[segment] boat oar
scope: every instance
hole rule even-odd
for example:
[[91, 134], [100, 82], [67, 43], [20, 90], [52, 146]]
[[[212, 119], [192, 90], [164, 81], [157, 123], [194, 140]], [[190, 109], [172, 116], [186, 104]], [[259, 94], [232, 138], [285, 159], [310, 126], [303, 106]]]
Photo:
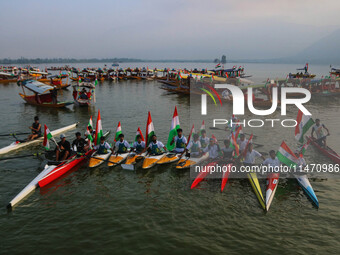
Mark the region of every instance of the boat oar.
[[32, 157], [37, 156], [44, 154], [46, 153], [32, 153], [34, 154], [30, 154], [17, 156], [10, 157], [0, 158], [0, 161], [14, 159], [28, 157], [34, 156]]
[[14, 133], [4, 134], [0, 134], [0, 137], [10, 136], [23, 135], [27, 135], [32, 133], [27, 132], [23, 132], [21, 133]]

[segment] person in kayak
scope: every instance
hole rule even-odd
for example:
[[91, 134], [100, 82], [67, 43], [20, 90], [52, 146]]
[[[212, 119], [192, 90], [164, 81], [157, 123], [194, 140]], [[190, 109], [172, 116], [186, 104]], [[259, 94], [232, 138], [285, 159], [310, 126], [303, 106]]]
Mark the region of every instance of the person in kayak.
[[[194, 134], [193, 136], [193, 140], [190, 141], [186, 149], [187, 154], [187, 158], [189, 156], [195, 157], [198, 157], [201, 153], [202, 152], [201, 148], [201, 144], [199, 139], [199, 135], [198, 134]], [[188, 153], [189, 151], [190, 149], [190, 153]]]
[[115, 149], [117, 154], [120, 153], [120, 154], [122, 153], [126, 153], [127, 151], [130, 147], [129, 143], [125, 140], [124, 139], [124, 134], [121, 134], [117, 137], [120, 139], [116, 142], [115, 147]]
[[39, 122], [39, 117], [37, 116], [34, 117], [34, 122], [33, 122], [31, 127], [28, 128], [32, 130], [30, 131], [33, 132], [29, 135], [27, 140], [33, 140], [38, 138], [42, 136], [41, 129], [41, 124]]
[[202, 148], [206, 148], [209, 143], [209, 139], [206, 135], [206, 130], [203, 129], [201, 132], [200, 140], [201, 146]]
[[223, 154], [223, 158], [227, 160], [232, 160], [232, 159], [234, 155], [234, 150], [231, 146], [230, 147], [231, 143], [229, 139], [225, 140], [224, 141], [224, 145], [225, 147], [221, 150]]
[[[315, 121], [315, 125], [312, 127], [311, 136], [313, 139], [314, 137], [314, 131], [316, 135], [316, 141], [320, 146], [327, 147], [326, 140], [326, 136], [329, 136], [330, 134], [329, 130], [328, 129], [325, 125], [320, 122], [320, 119], [316, 119]], [[324, 135], [323, 129], [325, 129], [327, 131], [327, 135]]]
[[264, 161], [265, 159], [265, 157], [260, 153], [255, 150], [253, 150], [253, 144], [251, 143], [249, 143], [248, 148], [248, 150], [246, 154], [245, 158], [243, 162], [244, 165], [253, 165], [255, 164], [255, 160], [257, 157], [261, 157]]
[[157, 141], [157, 137], [156, 135], [152, 135], [151, 140], [152, 140], [149, 145], [144, 151], [147, 149], [149, 150], [150, 154], [155, 155], [163, 154], [162, 149], [166, 152], [167, 150], [163, 143], [159, 141]]
[[176, 145], [174, 150], [172, 151], [176, 153], [180, 153], [184, 152], [187, 142], [187, 140], [185, 136], [182, 135], [183, 131], [180, 127], [178, 130], [177, 128], [177, 136], [173, 137], [172, 142], [171, 140], [170, 145], [174, 144]]
[[136, 152], [136, 154], [141, 154], [145, 149], [145, 143], [142, 139], [141, 135], [137, 135], [136, 137], [137, 141], [136, 140], [133, 144], [132, 150]]
[[107, 151], [111, 149], [111, 146], [105, 141], [105, 137], [102, 136], [100, 139], [100, 143], [95, 146], [94, 145], [94, 149], [98, 152], [96, 153], [100, 155], [102, 154], [106, 154], [109, 152]]
[[81, 133], [80, 132], [76, 132], [75, 137], [76, 135], [76, 139], [72, 141], [72, 147], [73, 151], [81, 153], [87, 152], [88, 150], [87, 143], [84, 138], [81, 137]]
[[240, 136], [237, 140], [237, 143], [239, 146], [240, 153], [242, 153], [246, 147], [246, 146], [248, 142], [248, 140], [246, 139], [244, 134], [240, 134]]
[[61, 141], [59, 142], [58, 142], [56, 150], [56, 161], [60, 161], [59, 160], [63, 161], [69, 157], [71, 151], [71, 147], [70, 143], [66, 140], [66, 136], [63, 134], [61, 134], [60, 137]]
[[203, 152], [209, 152], [209, 159], [215, 159], [219, 156], [220, 152], [220, 148], [216, 142], [217, 141], [213, 138], [210, 138], [209, 140], [209, 144], [205, 149], [204, 147]]
[[270, 150], [269, 153], [270, 157], [268, 157], [268, 158], [264, 160], [262, 164], [268, 166], [270, 168], [268, 172], [274, 172], [271, 170], [279, 169], [281, 165], [281, 163], [276, 156], [276, 154], [274, 150]]

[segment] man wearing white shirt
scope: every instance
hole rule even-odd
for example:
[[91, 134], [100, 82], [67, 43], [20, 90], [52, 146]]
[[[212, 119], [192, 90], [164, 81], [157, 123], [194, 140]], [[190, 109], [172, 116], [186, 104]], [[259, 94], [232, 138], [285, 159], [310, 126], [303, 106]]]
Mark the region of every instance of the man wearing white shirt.
[[251, 165], [255, 164], [255, 160], [257, 157], [261, 157], [264, 161], [265, 160], [264, 156], [260, 153], [255, 150], [253, 150], [253, 144], [250, 143], [248, 146], [248, 150], [246, 154], [245, 158], [243, 162], [246, 165]]

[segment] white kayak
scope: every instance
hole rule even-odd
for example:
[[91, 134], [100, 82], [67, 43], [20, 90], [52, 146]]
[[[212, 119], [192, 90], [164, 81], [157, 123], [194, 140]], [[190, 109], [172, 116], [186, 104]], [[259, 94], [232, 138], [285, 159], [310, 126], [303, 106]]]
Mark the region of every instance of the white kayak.
[[[43, 139], [43, 137], [41, 137], [34, 140], [25, 142], [18, 142], [20, 141], [14, 142], [8, 146], [4, 147], [0, 149], [0, 155], [2, 155], [10, 152], [21, 148], [26, 146], [38, 143], [42, 141]], [[79, 122], [78, 122], [71, 125], [58, 129], [51, 131], [52, 136], [55, 136], [65, 132], [71, 129], [76, 128]]]
[[8, 209], [14, 208], [13, 207], [27, 196], [32, 192], [38, 187], [38, 183], [42, 178], [48, 174], [58, 166], [56, 165], [46, 165], [43, 171], [34, 178], [14, 199], [13, 198], [7, 206]]
[[121, 167], [126, 170], [134, 170], [136, 164], [138, 159], [144, 159], [147, 154], [147, 152], [141, 153], [142, 154], [137, 154], [134, 152], [130, 152], [126, 160], [125, 164], [121, 164]]
[[183, 169], [190, 168], [190, 167], [198, 164], [203, 161], [208, 159], [209, 158], [209, 154], [208, 152], [199, 157], [193, 157], [181, 159], [180, 160], [176, 166], [177, 169]]
[[142, 168], [144, 169], [148, 169], [152, 167], [160, 160], [164, 157], [165, 157], [166, 154], [164, 153], [162, 154], [156, 155], [152, 155], [146, 156], [143, 162]]
[[94, 155], [90, 158], [89, 163], [89, 167], [91, 168], [96, 167], [102, 164], [110, 157], [111, 153], [111, 151], [105, 154], [96, 154], [98, 153], [92, 154]]
[[276, 192], [276, 190], [278, 186], [279, 178], [280, 174], [278, 173], [270, 173], [268, 176], [267, 180], [266, 197], [266, 211], [268, 211], [272, 202], [273, 199]]
[[129, 153], [130, 152], [125, 152], [127, 153], [115, 153], [111, 155], [108, 162], [108, 166], [114, 166], [120, 164], [128, 157]]
[[317, 207], [319, 207], [319, 203], [314, 191], [310, 183], [306, 174], [304, 174], [300, 175], [294, 174], [294, 176], [297, 180], [299, 184], [303, 189], [304, 191], [307, 195]]

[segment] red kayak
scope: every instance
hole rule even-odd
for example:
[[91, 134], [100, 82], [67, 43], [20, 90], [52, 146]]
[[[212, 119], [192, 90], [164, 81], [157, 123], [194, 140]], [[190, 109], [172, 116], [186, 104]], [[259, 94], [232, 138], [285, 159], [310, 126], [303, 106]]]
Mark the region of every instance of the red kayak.
[[278, 173], [269, 173], [267, 180], [266, 197], [266, 210], [268, 211], [275, 194], [276, 190], [278, 185], [279, 179], [280, 174]]
[[94, 153], [94, 150], [89, 150], [85, 155], [78, 157], [74, 156], [73, 159], [71, 157], [71, 161], [66, 161], [66, 162], [59, 165], [52, 171], [41, 179], [38, 183], [39, 187], [41, 188], [45, 186], [54, 181], [74, 168], [84, 162], [90, 156]]
[[315, 141], [316, 140], [310, 137], [307, 137], [310, 142], [323, 154], [330, 159], [336, 163], [340, 164], [340, 155], [329, 147], [327, 145], [327, 148], [322, 147]]
[[205, 171], [200, 172], [196, 178], [195, 179], [191, 186], [191, 189], [195, 188], [210, 172], [211, 167], [215, 167], [218, 162], [212, 162], [208, 164], [205, 167]]
[[231, 163], [226, 165], [227, 170], [224, 172], [223, 173], [222, 178], [221, 191], [222, 193], [224, 189], [229, 177], [230, 173], [231, 173], [230, 170], [233, 164]]

